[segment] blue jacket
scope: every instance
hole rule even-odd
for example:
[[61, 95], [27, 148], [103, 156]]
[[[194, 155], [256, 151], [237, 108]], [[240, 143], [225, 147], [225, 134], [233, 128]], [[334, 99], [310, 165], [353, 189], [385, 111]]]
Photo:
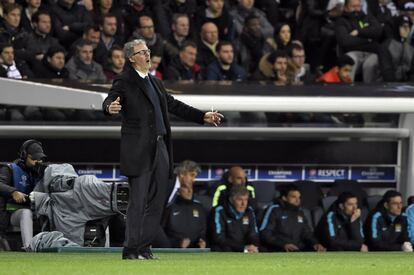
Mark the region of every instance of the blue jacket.
[[242, 67], [238, 65], [233, 62], [233, 63], [230, 68], [230, 79], [225, 72], [221, 67], [220, 63], [216, 60], [210, 64], [207, 68], [206, 79], [209, 80], [225, 80], [238, 81], [242, 81], [246, 80], [247, 76], [246, 72]]
[[406, 213], [408, 224], [408, 233], [412, 244], [413, 243], [414, 245], [414, 204], [412, 204], [406, 209]]

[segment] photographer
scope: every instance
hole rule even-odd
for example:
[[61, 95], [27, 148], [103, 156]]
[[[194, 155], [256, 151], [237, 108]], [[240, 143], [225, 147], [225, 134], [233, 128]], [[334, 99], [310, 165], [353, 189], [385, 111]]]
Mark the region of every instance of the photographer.
[[33, 227], [32, 212], [30, 208], [29, 194], [35, 187], [38, 181], [42, 178], [44, 169], [43, 161], [46, 157], [43, 151], [42, 144], [35, 140], [27, 140], [22, 145], [19, 152], [19, 158], [13, 162], [5, 165], [0, 166], [0, 233], [4, 232], [10, 224], [14, 226], [20, 227], [23, 247], [23, 251], [27, 249], [33, 236]]

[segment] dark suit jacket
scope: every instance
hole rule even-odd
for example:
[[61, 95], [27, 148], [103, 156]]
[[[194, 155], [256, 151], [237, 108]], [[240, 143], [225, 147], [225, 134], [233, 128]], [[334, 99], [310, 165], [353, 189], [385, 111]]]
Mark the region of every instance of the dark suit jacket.
[[[112, 87], [107, 98], [103, 101], [103, 107], [104, 113], [108, 115], [106, 107], [118, 97], [121, 99], [122, 111], [121, 110], [122, 118], [120, 156], [121, 173], [126, 176], [138, 176], [151, 170], [155, 155], [156, 149], [156, 141], [155, 114], [154, 107], [146, 93], [144, 81], [130, 65], [128, 65], [124, 72], [114, 78]], [[172, 151], [171, 132], [168, 114], [170, 112], [184, 119], [198, 123], [203, 124], [204, 113], [173, 98], [175, 97], [168, 94], [161, 81], [154, 77], [150, 76], [158, 91], [160, 96], [161, 108], [167, 132], [165, 139], [169, 154], [170, 164], [170, 179], [172, 175], [173, 160]]]

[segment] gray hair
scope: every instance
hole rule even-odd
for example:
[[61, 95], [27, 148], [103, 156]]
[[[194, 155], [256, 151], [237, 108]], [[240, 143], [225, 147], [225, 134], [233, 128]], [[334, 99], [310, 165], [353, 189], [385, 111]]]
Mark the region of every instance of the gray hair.
[[125, 43], [123, 50], [126, 58], [128, 59], [129, 58], [134, 55], [134, 47], [137, 45], [142, 44], [146, 45], [146, 41], [142, 39], [136, 39], [129, 42]]
[[201, 168], [200, 167], [196, 162], [189, 160], [184, 160], [174, 169], [174, 173], [178, 175], [188, 172], [194, 172], [199, 173], [201, 172]]
[[229, 193], [229, 198], [232, 199], [233, 199], [240, 196], [249, 196], [250, 194], [248, 190], [245, 186], [239, 185], [235, 185], [237, 186], [232, 186]]

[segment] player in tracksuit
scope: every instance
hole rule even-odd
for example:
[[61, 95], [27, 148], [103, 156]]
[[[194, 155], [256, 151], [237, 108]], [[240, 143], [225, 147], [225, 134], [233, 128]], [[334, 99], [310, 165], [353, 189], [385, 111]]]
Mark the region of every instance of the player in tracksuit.
[[362, 222], [360, 217], [361, 215], [361, 211], [358, 207], [358, 199], [353, 193], [345, 192], [340, 194], [330, 209], [321, 219], [316, 229], [316, 234], [323, 245], [330, 251], [358, 251], [367, 252], [368, 248], [364, 243], [364, 238]]
[[300, 207], [300, 192], [297, 186], [290, 184], [282, 191], [282, 195], [280, 199], [266, 210], [260, 229], [260, 233], [262, 244], [266, 246], [269, 251], [284, 251], [288, 252], [313, 250], [318, 251], [324, 251], [325, 249], [315, 238], [308, 224], [308, 222], [303, 212]]
[[206, 213], [201, 203], [193, 199], [193, 193], [192, 184], [182, 184], [178, 191], [179, 196], [175, 199], [173, 203], [166, 208], [163, 220], [163, 224], [164, 230], [170, 242], [172, 247], [179, 248], [206, 248], [206, 226], [207, 220]]
[[256, 221], [255, 213], [252, 207], [248, 206], [249, 192], [244, 186], [233, 186], [230, 191], [228, 200], [224, 203], [213, 209], [212, 216], [212, 237], [211, 235], [212, 242], [211, 247], [213, 251], [240, 252], [253, 253], [258, 252], [259, 240], [259, 236]]
[[381, 202], [377, 206], [369, 215], [365, 224], [365, 234], [367, 239], [367, 243], [371, 251], [399, 251], [412, 252], [413, 250], [408, 236], [407, 219], [405, 215], [402, 215], [402, 198], [401, 193], [391, 190], [385, 193]]

